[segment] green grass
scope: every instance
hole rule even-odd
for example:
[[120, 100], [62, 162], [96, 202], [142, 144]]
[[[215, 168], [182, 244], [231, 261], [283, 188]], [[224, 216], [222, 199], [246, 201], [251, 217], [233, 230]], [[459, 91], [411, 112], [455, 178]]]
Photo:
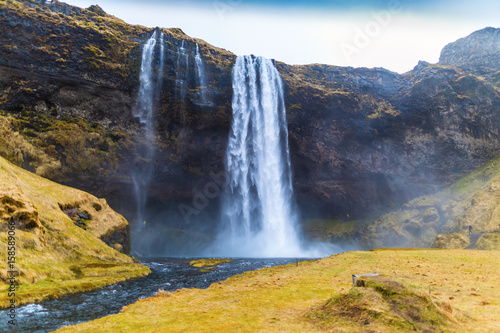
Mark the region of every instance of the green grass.
[[211, 259], [198, 259], [190, 261], [190, 265], [194, 267], [201, 267], [216, 266], [225, 263], [231, 262], [234, 259], [232, 259], [231, 259], [209, 258]]

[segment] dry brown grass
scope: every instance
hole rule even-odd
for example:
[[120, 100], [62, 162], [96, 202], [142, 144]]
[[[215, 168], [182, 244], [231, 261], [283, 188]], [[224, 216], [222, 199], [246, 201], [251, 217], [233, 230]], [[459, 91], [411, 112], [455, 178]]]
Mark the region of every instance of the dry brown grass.
[[[343, 320], [339, 317], [327, 318], [328, 326], [323, 326], [308, 317], [309, 313], [333, 297], [341, 297], [352, 289], [351, 274], [377, 272], [395, 279], [411, 289], [414, 294], [423, 295], [436, 304], [440, 310], [449, 313], [454, 319], [445, 321], [434, 330], [451, 330], [455, 332], [491, 332], [500, 330], [500, 291], [496, 283], [500, 269], [500, 251], [410, 249], [406, 250], [389, 249], [384, 251], [352, 252], [344, 253], [320, 260], [311, 261], [248, 272], [214, 284], [205, 290], [183, 289], [170, 293], [168, 297], [156, 297], [145, 299], [124, 308], [121, 313], [79, 325], [62, 328], [60, 332], [92, 332], [98, 330], [102, 332], [148, 331], [191, 332], [237, 331], [242, 332], [264, 331], [269, 332], [315, 332], [323, 330], [339, 332], [367, 332], [366, 328], [357, 321]], [[401, 326], [387, 322], [377, 323], [376, 332], [401, 331]], [[381, 310], [386, 306], [378, 302]]]

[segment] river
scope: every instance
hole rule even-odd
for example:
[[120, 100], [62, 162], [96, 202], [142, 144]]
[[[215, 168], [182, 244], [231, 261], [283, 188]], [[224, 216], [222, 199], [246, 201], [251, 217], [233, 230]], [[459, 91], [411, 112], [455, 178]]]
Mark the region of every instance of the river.
[[[117, 313], [125, 306], [135, 302], [140, 298], [146, 298], [155, 295], [159, 289], [173, 291], [182, 288], [197, 288], [204, 289], [209, 287], [212, 283], [225, 280], [230, 277], [248, 271], [297, 262], [295, 258], [238, 259], [219, 265], [215, 270], [201, 273], [200, 268], [191, 267], [188, 263], [193, 259], [181, 258], [147, 258], [140, 261], [149, 267], [153, 272], [145, 277], [133, 279], [96, 290], [88, 292], [69, 295], [56, 299], [34, 304], [30, 304], [17, 308], [16, 315], [17, 323], [16, 328], [18, 332], [49, 332], [66, 325], [71, 325], [96, 319], [108, 315]], [[14, 332], [13, 326], [7, 324], [7, 311], [0, 311], [0, 331], [5, 332]]]

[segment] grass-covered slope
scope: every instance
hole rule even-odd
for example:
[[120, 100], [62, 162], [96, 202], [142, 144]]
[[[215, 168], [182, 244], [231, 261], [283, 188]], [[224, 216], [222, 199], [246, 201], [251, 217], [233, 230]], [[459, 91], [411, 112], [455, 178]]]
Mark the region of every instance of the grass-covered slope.
[[[156, 297], [140, 300], [136, 303], [126, 307], [118, 314], [109, 316], [84, 324], [62, 328], [60, 332], [137, 332], [141, 331], [176, 332], [314, 332], [323, 331], [346, 332], [400, 332], [404, 331], [451, 332], [484, 332], [500, 330], [500, 292], [495, 283], [500, 267], [500, 251], [450, 250], [385, 250], [377, 251], [344, 253], [324, 259], [270, 268], [245, 273], [215, 284], [204, 290], [194, 289], [182, 289], [171, 293], [159, 292]], [[351, 274], [379, 272], [383, 276], [378, 279], [369, 279], [353, 289]]]
[[[399, 208], [372, 220], [310, 220], [305, 226], [304, 231], [311, 237], [333, 242], [339, 245], [370, 248], [391, 247], [416, 247], [459, 248], [500, 249], [500, 157], [497, 157], [443, 190], [431, 195], [419, 197], [408, 202]], [[472, 226], [472, 235], [469, 235], [468, 225]]]
[[[9, 300], [7, 291], [10, 274], [7, 272], [12, 268], [17, 272], [16, 305], [62, 296], [67, 293], [89, 290], [133, 277], [149, 274], [149, 269], [137, 263], [131, 258], [119, 252], [127, 249], [130, 245], [128, 221], [109, 207], [104, 199], [99, 199], [87, 193], [55, 183], [13, 165], [0, 157], [0, 290], [0, 307], [5, 307]], [[12, 266], [7, 266], [8, 257], [16, 256]], [[9, 248], [15, 245], [15, 255]], [[10, 230], [14, 240], [8, 238]], [[8, 245], [8, 240], [16, 243]], [[8, 229], [14, 225], [14, 230]]]
[[[446, 189], [435, 194], [414, 199], [406, 204], [400, 209], [384, 215], [368, 226], [365, 231], [364, 240], [369, 247], [395, 246], [429, 247], [433, 245], [439, 247], [460, 247], [464, 248], [470, 245], [470, 242], [460, 241], [459, 238], [469, 238], [468, 231], [468, 225], [472, 225], [472, 233], [482, 237], [500, 231], [500, 157], [497, 157], [482, 167], [461, 179]], [[496, 237], [491, 237], [489, 249], [494, 248], [500, 249], [500, 244], [492, 246]], [[460, 234], [454, 236], [436, 237], [440, 234]], [[479, 241], [471, 246], [480, 245]], [[449, 239], [448, 245], [444, 238]]]

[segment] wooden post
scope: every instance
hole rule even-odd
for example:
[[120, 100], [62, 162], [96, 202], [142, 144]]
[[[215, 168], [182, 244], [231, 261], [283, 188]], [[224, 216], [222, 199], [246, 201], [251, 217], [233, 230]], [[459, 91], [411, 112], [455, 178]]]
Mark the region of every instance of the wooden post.
[[377, 276], [380, 274], [378, 273], [367, 273], [365, 274], [353, 274], [352, 276], [353, 282], [353, 286], [355, 285], [357, 277], [366, 276]]

